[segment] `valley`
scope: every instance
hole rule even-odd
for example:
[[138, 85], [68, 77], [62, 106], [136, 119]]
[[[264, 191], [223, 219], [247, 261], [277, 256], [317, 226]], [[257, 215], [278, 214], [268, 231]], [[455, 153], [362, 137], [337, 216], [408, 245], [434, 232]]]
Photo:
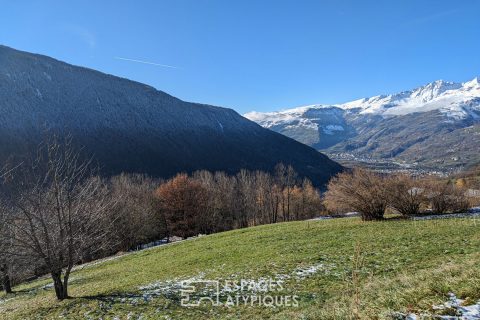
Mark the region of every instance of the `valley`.
[[428, 175], [432, 175], [444, 177], [457, 173], [460, 169], [452, 167], [445, 167], [447, 168], [440, 167], [421, 165], [417, 163], [410, 163], [406, 161], [398, 160], [390, 158], [370, 158], [365, 156], [346, 153], [329, 153], [328, 150], [321, 151], [331, 159], [339, 163], [348, 168], [359, 167], [378, 172], [385, 173], [404, 173], [417, 176]]
[[265, 127], [300, 141], [330, 155], [335, 159], [345, 164], [354, 163], [383, 170], [386, 166], [389, 170], [401, 170], [405, 169], [429, 172], [451, 173], [474, 166], [480, 162], [480, 157], [477, 151], [480, 147], [480, 85], [477, 77], [472, 80], [462, 83], [447, 82], [439, 80], [409, 91], [388, 95], [382, 95], [337, 105], [313, 105], [269, 113], [249, 112], [245, 116]]

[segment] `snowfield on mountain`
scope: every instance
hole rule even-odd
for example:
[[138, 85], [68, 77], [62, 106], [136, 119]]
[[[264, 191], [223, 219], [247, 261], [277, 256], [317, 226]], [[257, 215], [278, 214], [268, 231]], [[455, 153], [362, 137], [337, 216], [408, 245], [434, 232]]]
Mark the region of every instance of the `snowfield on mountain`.
[[376, 159], [393, 159], [432, 168], [458, 168], [477, 164], [480, 160], [477, 151], [480, 147], [480, 85], [478, 77], [463, 83], [448, 82], [439, 80], [412, 90], [389, 95], [381, 95], [340, 104], [326, 105], [311, 105], [275, 112], [250, 112], [244, 116], [265, 127], [283, 134], [333, 155], [349, 154], [358, 157], [366, 157]]

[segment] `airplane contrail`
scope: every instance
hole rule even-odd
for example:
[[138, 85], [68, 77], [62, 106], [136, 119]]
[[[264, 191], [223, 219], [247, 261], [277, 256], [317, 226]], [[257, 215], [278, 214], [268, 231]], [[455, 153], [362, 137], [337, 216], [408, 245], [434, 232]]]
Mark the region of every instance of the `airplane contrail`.
[[116, 59], [121, 60], [134, 62], [151, 65], [162, 67], [177, 69], [179, 69], [179, 68], [174, 66], [162, 64], [146, 61], [134, 59], [125, 58], [121, 57], [113, 57]]

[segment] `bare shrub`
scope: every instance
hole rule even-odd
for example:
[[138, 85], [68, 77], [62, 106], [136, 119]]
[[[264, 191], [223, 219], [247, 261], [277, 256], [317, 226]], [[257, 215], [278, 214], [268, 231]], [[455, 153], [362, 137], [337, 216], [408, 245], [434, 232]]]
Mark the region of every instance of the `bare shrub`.
[[325, 195], [325, 204], [328, 210], [336, 212], [356, 211], [360, 213], [363, 220], [382, 220], [388, 203], [388, 196], [385, 187], [386, 185], [385, 178], [379, 174], [362, 169], [355, 169], [351, 172], [344, 172], [339, 174], [329, 182], [327, 191]]
[[410, 216], [419, 214], [422, 203], [425, 201], [425, 190], [421, 181], [413, 178], [409, 175], [403, 174], [398, 174], [396, 175], [392, 175], [387, 178], [386, 187], [388, 194], [389, 205], [394, 209], [403, 215]]
[[442, 181], [434, 180], [430, 180], [427, 185], [428, 191], [429, 189], [428, 197], [432, 209], [434, 213], [440, 214], [450, 212], [465, 212], [469, 207], [469, 203], [465, 193], [466, 190], [455, 185], [451, 183]]

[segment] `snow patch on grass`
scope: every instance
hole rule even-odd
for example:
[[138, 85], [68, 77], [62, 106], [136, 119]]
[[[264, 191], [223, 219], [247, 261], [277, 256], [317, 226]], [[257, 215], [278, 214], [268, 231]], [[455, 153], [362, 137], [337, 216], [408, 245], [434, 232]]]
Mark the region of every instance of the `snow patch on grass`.
[[428, 319], [449, 320], [480, 320], [480, 300], [475, 304], [468, 305], [465, 300], [457, 298], [455, 294], [451, 293], [450, 292], [448, 301], [440, 305], [435, 305], [431, 307], [438, 314], [419, 314], [421, 315], [413, 314], [408, 314], [396, 313], [392, 315], [392, 318], [396, 320], [414, 320], [428, 318]]
[[427, 220], [442, 219], [463, 218], [475, 218], [480, 217], [480, 208], [474, 208], [469, 211], [470, 212], [462, 213], [458, 213], [454, 214], [450, 213], [451, 214], [433, 215], [421, 216], [413, 217], [413, 220]]
[[169, 280], [159, 281], [154, 282], [144, 286], [139, 287], [139, 289], [144, 301], [147, 302], [151, 300], [156, 297], [163, 296], [170, 298], [174, 298], [178, 297], [182, 288], [184, 288], [184, 283], [188, 282], [192, 282], [204, 280], [205, 273], [201, 273], [196, 276], [189, 278], [182, 278], [184, 279], [177, 278]]
[[[139, 287], [139, 295], [133, 295], [122, 297], [119, 302], [131, 302], [135, 303], [141, 300], [148, 302], [154, 298], [162, 296], [174, 300], [178, 300], [181, 294], [181, 290], [185, 288], [184, 284], [199, 281], [213, 280], [220, 282], [219, 291], [220, 296], [228, 295], [232, 288], [227, 287], [222, 285], [225, 279], [205, 279], [205, 274], [201, 273], [191, 278], [177, 278], [152, 282], [152, 283]], [[233, 274], [226, 278], [229, 280], [238, 280], [237, 286], [241, 282], [249, 284], [249, 291], [254, 292], [261, 292], [265, 289], [262, 284], [266, 283], [271, 280], [284, 282], [289, 280], [300, 281], [312, 276], [320, 272], [329, 273], [335, 268], [335, 265], [329, 265], [322, 263], [309, 266], [297, 268], [290, 273], [281, 273], [275, 274], [271, 277], [261, 277], [254, 279], [249, 279], [237, 274]], [[208, 287], [202, 287], [198, 294], [209, 296], [215, 293]]]

